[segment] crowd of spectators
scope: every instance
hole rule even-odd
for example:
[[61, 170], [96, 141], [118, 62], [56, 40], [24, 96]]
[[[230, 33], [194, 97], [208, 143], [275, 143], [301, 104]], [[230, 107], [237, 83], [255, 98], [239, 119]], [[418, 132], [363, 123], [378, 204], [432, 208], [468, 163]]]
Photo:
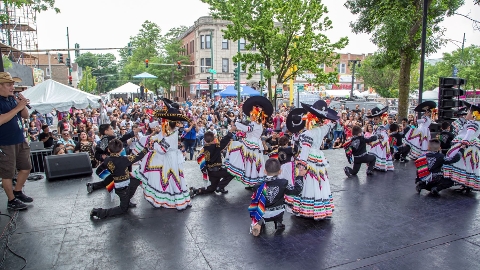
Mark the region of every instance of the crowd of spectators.
[[[107, 123], [111, 125], [116, 135], [120, 137], [129, 132], [134, 132], [137, 138], [144, 135], [149, 135], [152, 131], [147, 124], [155, 120], [153, 116], [155, 111], [162, 109], [164, 105], [162, 101], [141, 101], [135, 102], [119, 98], [100, 103], [100, 109], [77, 109], [73, 108], [67, 112], [54, 111], [44, 114], [35, 113], [31, 114], [30, 121], [25, 122], [25, 136], [32, 142], [39, 141], [43, 142], [45, 148], [52, 148], [54, 153], [58, 155], [81, 152], [86, 152], [91, 156], [92, 165], [98, 165], [93, 155], [96, 144], [100, 139], [98, 132], [99, 125]], [[188, 99], [179, 103], [179, 110], [192, 120], [179, 125], [180, 143], [179, 147], [185, 154], [187, 160], [193, 160], [198, 147], [203, 146], [203, 138], [206, 131], [211, 131], [221, 139], [226, 134], [232, 122], [243, 121], [241, 109], [235, 98], [213, 99], [203, 98], [201, 99]], [[333, 107], [340, 117], [331, 133], [324, 140], [323, 149], [340, 149], [345, 141], [352, 137], [352, 128], [356, 125], [362, 127], [366, 136], [371, 136], [374, 128], [373, 124], [367, 116], [371, 111], [357, 105], [355, 109], [351, 110], [343, 105], [337, 108]], [[289, 134], [285, 123], [288, 113], [293, 108], [282, 105], [270, 118], [262, 138], [268, 152], [278, 147], [278, 141], [281, 136]], [[394, 122], [399, 124], [401, 130], [408, 126], [416, 125], [414, 115], [410, 115], [405, 119], [397, 119], [395, 115], [389, 115], [384, 123], [387, 127]], [[125, 143], [125, 147], [128, 153], [129, 143]]]

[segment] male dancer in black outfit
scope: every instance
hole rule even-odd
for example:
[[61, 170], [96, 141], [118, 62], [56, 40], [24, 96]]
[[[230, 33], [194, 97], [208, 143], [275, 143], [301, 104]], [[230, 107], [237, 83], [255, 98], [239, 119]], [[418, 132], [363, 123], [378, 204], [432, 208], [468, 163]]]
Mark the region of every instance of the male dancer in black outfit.
[[353, 169], [347, 166], [344, 169], [345, 174], [349, 177], [357, 174], [360, 168], [362, 163], [368, 163], [367, 175], [372, 175], [374, 166], [377, 158], [373, 155], [367, 153], [366, 148], [366, 144], [370, 142], [376, 141], [378, 139], [383, 139], [376, 136], [372, 136], [366, 139], [362, 134], [362, 128], [358, 126], [354, 126], [352, 129], [352, 134], [353, 136], [349, 145], [352, 149], [353, 163]]
[[[99, 132], [102, 138], [95, 148], [95, 158], [101, 162], [103, 162], [106, 157], [110, 156], [110, 152], [108, 150], [108, 146], [110, 141], [116, 138], [114, 131], [110, 124], [102, 124], [99, 128]], [[110, 175], [103, 180], [98, 182], [91, 182], [87, 183], [87, 192], [91, 193], [95, 190], [106, 188], [113, 180], [113, 176]], [[126, 134], [119, 139], [123, 143], [129, 139], [135, 137], [134, 131]], [[129, 171], [131, 171], [131, 167], [129, 167]]]
[[394, 123], [389, 126], [390, 132], [390, 138], [389, 142], [390, 142], [391, 153], [395, 153], [393, 154], [395, 160], [400, 160], [400, 162], [407, 162], [406, 158], [411, 149], [409, 145], [403, 143], [404, 134], [409, 130], [402, 132], [398, 132], [399, 128], [398, 124]]
[[234, 132], [236, 128], [235, 125], [232, 125], [230, 130], [226, 136], [224, 136], [220, 142], [215, 142], [215, 135], [209, 131], [204, 134], [204, 138], [205, 144], [203, 148], [200, 153], [205, 154], [206, 168], [209, 180], [211, 184], [205, 188], [192, 189], [192, 195], [197, 195], [213, 193], [214, 191], [220, 193], [229, 193], [225, 188], [234, 177], [222, 166], [222, 150], [229, 144]]

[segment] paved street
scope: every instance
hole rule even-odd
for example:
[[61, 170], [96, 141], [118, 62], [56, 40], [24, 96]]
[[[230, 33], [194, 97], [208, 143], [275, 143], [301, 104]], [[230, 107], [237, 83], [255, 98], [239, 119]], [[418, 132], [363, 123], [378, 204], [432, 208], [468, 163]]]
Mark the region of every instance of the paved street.
[[[431, 197], [425, 190], [419, 196], [414, 189], [414, 162], [406, 164], [395, 162], [395, 172], [376, 173], [374, 177], [365, 177], [365, 167], [360, 172], [360, 177], [346, 179], [342, 169], [347, 162], [343, 150], [327, 150], [326, 154], [331, 166], [328, 170], [334, 194], [335, 210], [332, 220], [315, 222], [285, 214], [286, 231], [276, 234], [272, 224], [267, 224], [267, 232], [256, 238], [248, 233], [250, 221], [247, 209], [251, 194], [238, 182], [232, 182], [228, 187], [230, 192], [225, 195], [198, 196], [193, 199], [193, 207], [184, 211], [168, 209], [154, 209], [143, 199], [140, 188], [133, 200], [139, 205], [124, 216], [106, 220], [92, 221], [88, 218], [91, 207], [109, 207], [119, 204], [118, 197], [111, 203], [107, 191], [98, 191], [87, 195], [85, 184], [89, 179], [79, 179], [50, 182], [45, 181], [27, 182], [25, 192], [36, 200], [28, 210], [19, 214], [17, 231], [11, 238], [10, 247], [28, 260], [27, 269], [253, 269], [406, 269], [480, 269], [480, 216], [478, 195], [474, 193], [467, 195], [448, 190], [441, 192], [441, 197]], [[188, 162], [185, 169], [189, 185], [202, 185], [201, 175], [196, 162]], [[8, 253], [4, 269], [20, 269], [24, 262]], [[0, 191], [1, 212], [6, 213], [6, 196]], [[2, 231], [9, 219], [1, 215], [0, 224]]]

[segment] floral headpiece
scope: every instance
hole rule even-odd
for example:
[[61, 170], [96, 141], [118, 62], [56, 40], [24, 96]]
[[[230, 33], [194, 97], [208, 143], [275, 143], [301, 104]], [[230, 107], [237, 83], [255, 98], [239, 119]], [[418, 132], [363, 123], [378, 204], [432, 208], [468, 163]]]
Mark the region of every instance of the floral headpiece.
[[264, 124], [266, 121], [267, 116], [258, 106], [254, 106], [251, 112], [250, 113], [250, 120], [256, 122]]
[[474, 117], [476, 121], [480, 121], [480, 112], [478, 111], [473, 111], [472, 114]]
[[318, 123], [320, 122], [320, 121], [317, 116], [309, 112], [301, 118], [306, 121], [306, 125], [305, 126], [307, 130], [309, 130]]

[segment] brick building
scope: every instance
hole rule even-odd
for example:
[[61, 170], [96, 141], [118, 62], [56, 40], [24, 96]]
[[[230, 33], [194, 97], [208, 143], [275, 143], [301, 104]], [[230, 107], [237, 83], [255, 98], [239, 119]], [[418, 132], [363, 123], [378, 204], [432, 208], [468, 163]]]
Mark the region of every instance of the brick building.
[[[224, 39], [222, 29], [223, 31], [230, 22], [229, 21], [217, 20], [209, 16], [205, 16], [199, 18], [190, 28], [179, 37], [182, 40], [185, 51], [185, 55], [189, 55], [191, 67], [187, 67], [185, 80], [189, 86], [183, 87], [177, 86], [174, 96], [178, 96], [180, 100], [184, 100], [188, 97], [192, 97], [204, 95], [210, 95], [207, 83], [207, 77], [213, 77], [208, 71], [212, 67], [217, 73], [213, 75], [215, 80], [214, 89], [216, 91], [224, 90], [227, 86], [233, 86], [235, 82], [233, 78], [234, 67], [233, 56], [237, 54], [238, 42]], [[324, 89], [351, 89], [351, 85], [352, 80], [349, 60], [365, 60], [366, 54], [348, 54], [341, 54], [336, 67], [326, 67], [323, 65], [325, 72], [331, 72], [338, 68], [339, 76], [338, 84], [321, 86]], [[298, 85], [305, 85], [307, 90], [318, 90], [308, 85], [306, 78], [314, 76], [314, 74], [305, 74], [302, 76], [298, 76], [294, 83]], [[241, 85], [245, 85], [249, 82], [256, 82], [260, 81], [260, 73], [255, 74], [250, 80], [246, 81], [246, 71], [242, 71], [240, 77]], [[363, 81], [355, 78], [354, 88], [363, 91]], [[245, 50], [245, 45], [249, 42], [242, 39], [240, 42], [240, 51]], [[272, 87], [275, 87], [275, 82], [272, 80]], [[210, 58], [213, 50], [213, 60]]]
[[[68, 78], [68, 74], [69, 68], [64, 64], [68, 56], [67, 54], [63, 54], [64, 63], [58, 63], [57, 54], [38, 54], [34, 56], [38, 57], [38, 68], [44, 71], [45, 80], [49, 79], [53, 79], [53, 80], [63, 84], [68, 85], [69, 83]], [[51, 70], [49, 70], [49, 56], [50, 58], [50, 64]]]

